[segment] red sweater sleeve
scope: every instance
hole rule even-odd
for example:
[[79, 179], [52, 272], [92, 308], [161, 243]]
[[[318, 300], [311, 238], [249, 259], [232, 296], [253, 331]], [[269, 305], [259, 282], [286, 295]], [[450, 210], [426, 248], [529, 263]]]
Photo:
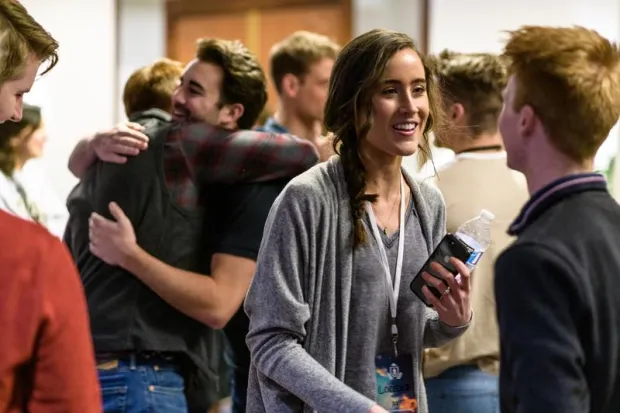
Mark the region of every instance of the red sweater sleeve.
[[41, 317], [34, 359], [31, 396], [28, 403], [28, 411], [32, 413], [98, 413], [102, 411], [102, 407], [85, 297], [78, 273], [64, 245], [55, 239], [49, 239], [48, 247], [43, 249], [37, 268], [35, 279], [41, 283]]

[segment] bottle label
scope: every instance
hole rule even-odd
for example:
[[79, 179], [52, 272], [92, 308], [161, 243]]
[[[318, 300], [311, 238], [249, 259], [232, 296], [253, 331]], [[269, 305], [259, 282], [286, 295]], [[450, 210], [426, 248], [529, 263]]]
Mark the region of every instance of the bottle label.
[[477, 264], [481, 257], [482, 257], [483, 253], [482, 251], [476, 251], [472, 253], [471, 253], [469, 258], [466, 263], [467, 265], [474, 266]]

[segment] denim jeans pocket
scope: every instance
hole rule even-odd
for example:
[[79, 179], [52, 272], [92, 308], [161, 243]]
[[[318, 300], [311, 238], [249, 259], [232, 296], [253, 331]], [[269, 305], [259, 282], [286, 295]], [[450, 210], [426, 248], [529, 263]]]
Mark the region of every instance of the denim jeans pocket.
[[126, 397], [128, 388], [126, 375], [115, 370], [99, 370], [98, 372], [101, 389], [103, 407], [104, 413], [124, 413], [126, 409]]
[[151, 392], [152, 396], [154, 411], [156, 412], [177, 413], [187, 413], [187, 402], [184, 390], [184, 381], [181, 375], [174, 371], [167, 371], [158, 371], [155, 375], [155, 382], [149, 388]]

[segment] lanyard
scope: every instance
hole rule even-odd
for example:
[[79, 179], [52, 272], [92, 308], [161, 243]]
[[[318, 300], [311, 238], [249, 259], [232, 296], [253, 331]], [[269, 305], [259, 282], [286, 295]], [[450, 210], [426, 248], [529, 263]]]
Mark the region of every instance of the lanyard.
[[378, 228], [375, 215], [369, 202], [365, 204], [366, 210], [369, 216], [373, 234], [378, 246], [380, 254], [382, 266], [384, 270], [387, 290], [388, 291], [391, 320], [391, 330], [395, 356], [398, 355], [397, 349], [398, 331], [396, 323], [397, 305], [399, 294], [404, 248], [404, 231], [405, 211], [404, 180], [401, 175], [400, 194], [401, 192], [399, 232], [399, 240], [396, 269], [393, 282], [392, 278], [389, 263], [383, 241]]

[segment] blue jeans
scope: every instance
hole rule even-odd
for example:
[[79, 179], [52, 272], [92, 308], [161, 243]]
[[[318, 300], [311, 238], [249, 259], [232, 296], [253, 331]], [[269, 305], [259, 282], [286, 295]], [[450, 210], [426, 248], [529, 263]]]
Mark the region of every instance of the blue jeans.
[[119, 360], [98, 365], [98, 374], [101, 388], [103, 403], [103, 409], [105, 413], [187, 413], [187, 404], [184, 392], [184, 381], [176, 364], [159, 360], [148, 361], [143, 360], [137, 361], [135, 356], [130, 356], [128, 361]]
[[450, 369], [436, 377], [425, 380], [428, 403], [429, 413], [499, 413], [499, 384], [497, 376], [482, 371], [475, 366], [459, 366]]

